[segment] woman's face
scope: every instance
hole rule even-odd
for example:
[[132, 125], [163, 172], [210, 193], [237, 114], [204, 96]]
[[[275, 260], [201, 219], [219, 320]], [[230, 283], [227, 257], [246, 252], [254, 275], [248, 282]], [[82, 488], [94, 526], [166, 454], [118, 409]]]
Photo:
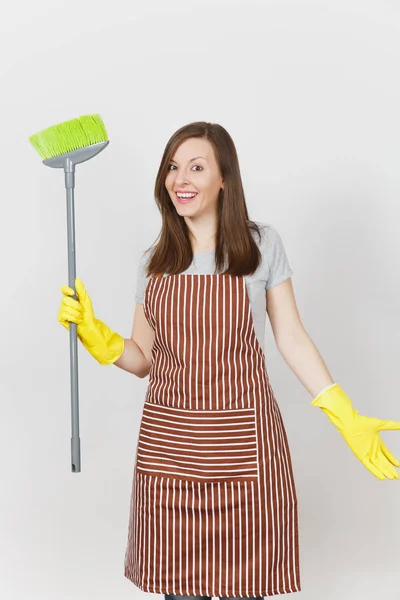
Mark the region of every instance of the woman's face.
[[[165, 186], [178, 214], [182, 216], [193, 217], [216, 211], [218, 195], [223, 183], [215, 157], [213, 147], [209, 141], [202, 138], [190, 138], [181, 143], [168, 166], [168, 171], [165, 182]], [[179, 198], [177, 192], [191, 192], [195, 194], [194, 198]]]

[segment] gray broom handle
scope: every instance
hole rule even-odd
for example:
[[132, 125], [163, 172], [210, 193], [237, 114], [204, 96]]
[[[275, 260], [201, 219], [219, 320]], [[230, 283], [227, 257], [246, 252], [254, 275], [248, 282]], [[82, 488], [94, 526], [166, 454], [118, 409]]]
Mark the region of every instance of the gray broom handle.
[[[80, 440], [79, 433], [79, 399], [78, 376], [78, 359], [77, 326], [75, 323], [70, 323], [70, 370], [71, 392], [71, 423], [72, 427], [71, 448], [71, 468], [72, 472], [81, 472]], [[68, 284], [75, 292], [73, 298], [76, 299], [75, 281], [76, 277], [76, 259], [75, 236], [74, 199], [75, 175], [74, 176], [75, 166], [70, 159], [66, 159], [66, 162], [64, 166], [67, 208], [67, 228], [68, 250]]]

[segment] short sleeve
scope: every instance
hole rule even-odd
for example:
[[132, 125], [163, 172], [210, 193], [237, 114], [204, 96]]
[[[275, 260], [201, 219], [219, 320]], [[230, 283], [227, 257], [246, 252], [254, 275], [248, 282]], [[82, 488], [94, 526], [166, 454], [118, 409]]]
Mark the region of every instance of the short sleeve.
[[268, 266], [268, 277], [266, 282], [265, 289], [268, 290], [284, 281], [293, 275], [293, 271], [289, 263], [282, 239], [276, 229], [268, 224], [266, 234], [265, 259]]
[[146, 275], [146, 264], [148, 260], [148, 254], [146, 250], [140, 257], [137, 271], [136, 288], [134, 300], [137, 303], [143, 304], [145, 292], [149, 279]]

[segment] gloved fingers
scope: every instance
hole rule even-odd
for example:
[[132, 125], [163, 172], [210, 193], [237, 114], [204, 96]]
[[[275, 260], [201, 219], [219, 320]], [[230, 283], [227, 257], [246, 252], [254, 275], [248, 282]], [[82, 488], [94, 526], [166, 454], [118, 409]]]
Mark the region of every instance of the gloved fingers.
[[386, 477], [389, 479], [398, 479], [399, 476], [392, 465], [391, 466], [381, 452], [378, 456], [374, 456], [370, 458], [371, 463]]
[[66, 318], [63, 312], [59, 311], [57, 318], [58, 322], [62, 324], [68, 331], [70, 328], [69, 324], [71, 319], [69, 318], [70, 317]]
[[[83, 313], [82, 309], [78, 303], [79, 309], [77, 309], [73, 306], [66, 305], [62, 302], [57, 315], [59, 322], [63, 323], [63, 322], [67, 321], [72, 322], [78, 324], [83, 322]], [[66, 299], [70, 301], [72, 299]]]
[[64, 295], [71, 296], [75, 294], [75, 291], [70, 287], [66, 285], [63, 285], [61, 288], [61, 293]]
[[60, 318], [76, 324], [80, 324], [83, 322], [83, 318], [82, 314], [78, 312], [68, 308], [64, 308], [60, 313]]
[[386, 430], [400, 430], [400, 422], [395, 421], [391, 420], [386, 420], [388, 421], [381, 421], [381, 422], [378, 428], [379, 431]]
[[377, 467], [375, 467], [374, 463], [373, 465], [370, 459], [366, 459], [362, 461], [365, 467], [374, 475], [379, 479], [384, 481], [385, 477]]
[[381, 450], [386, 457], [394, 466], [399, 467], [400, 467], [400, 463], [395, 457], [388, 449], [382, 440], [380, 446]]
[[66, 296], [62, 298], [61, 303], [62, 306], [70, 308], [82, 314], [83, 314], [83, 308], [80, 302], [74, 299], [67, 296]]
[[78, 276], [75, 280], [75, 285], [78, 297], [80, 302], [86, 310], [92, 311], [92, 305], [91, 300], [87, 292], [85, 287], [79, 277], [78, 279]]
[[[375, 458], [380, 461], [380, 465], [382, 465], [382, 469], [381, 469], [384, 474], [388, 473], [392, 474], [393, 478], [396, 479], [400, 479], [400, 476], [395, 468], [386, 457], [380, 449], [378, 453]], [[385, 468], [385, 471], [383, 471], [383, 468]]]

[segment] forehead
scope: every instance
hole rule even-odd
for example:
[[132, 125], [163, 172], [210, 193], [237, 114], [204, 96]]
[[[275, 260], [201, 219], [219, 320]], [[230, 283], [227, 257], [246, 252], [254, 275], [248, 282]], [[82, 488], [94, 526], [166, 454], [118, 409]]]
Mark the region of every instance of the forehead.
[[210, 162], [213, 158], [213, 149], [211, 143], [203, 138], [189, 138], [180, 144], [180, 145], [176, 150], [172, 157], [179, 162], [187, 161], [196, 156], [201, 156]]

